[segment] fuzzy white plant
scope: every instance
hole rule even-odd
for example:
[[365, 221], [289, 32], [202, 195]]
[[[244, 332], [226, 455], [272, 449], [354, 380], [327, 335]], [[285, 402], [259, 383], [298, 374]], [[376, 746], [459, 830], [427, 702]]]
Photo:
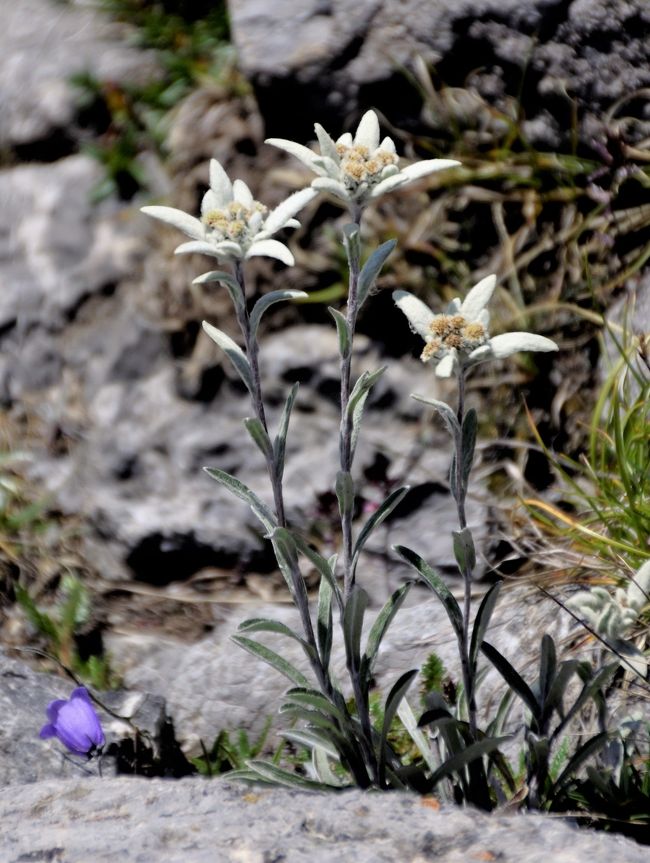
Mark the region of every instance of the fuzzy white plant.
[[141, 211], [180, 230], [191, 239], [176, 248], [175, 254], [199, 253], [226, 260], [239, 261], [256, 256], [265, 256], [277, 259], [289, 266], [293, 266], [294, 258], [287, 246], [272, 237], [277, 232], [288, 227], [300, 227], [294, 216], [317, 194], [316, 190], [309, 188], [294, 193], [270, 212], [267, 207], [255, 199], [247, 185], [240, 178], [231, 182], [218, 160], [212, 159], [210, 163], [210, 187], [202, 199], [200, 219], [175, 208], [163, 206], [145, 206]]
[[335, 142], [320, 124], [315, 124], [315, 130], [320, 147], [320, 154], [305, 146], [287, 139], [273, 138], [267, 139], [266, 143], [284, 150], [297, 158], [319, 176], [310, 183], [314, 189], [329, 192], [347, 205], [362, 206], [370, 200], [438, 171], [460, 165], [457, 160], [441, 159], [423, 160], [400, 169], [394, 141], [388, 136], [380, 140], [379, 120], [373, 110], [364, 113], [353, 138], [352, 133], [344, 133]]
[[639, 651], [627, 641], [641, 614], [650, 601], [650, 560], [642, 565], [631, 579], [627, 588], [619, 587], [613, 593], [603, 587], [595, 587], [578, 593], [567, 601], [567, 607], [583, 620], [613, 648], [623, 652], [627, 663], [644, 675], [647, 669], [647, 662]]

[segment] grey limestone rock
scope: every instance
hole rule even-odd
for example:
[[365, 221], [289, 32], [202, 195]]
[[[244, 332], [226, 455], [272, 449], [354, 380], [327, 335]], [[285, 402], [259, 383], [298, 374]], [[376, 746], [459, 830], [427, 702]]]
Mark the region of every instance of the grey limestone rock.
[[[286, 136], [289, 128], [302, 140], [311, 137], [314, 120], [332, 124], [332, 131], [367, 107], [379, 107], [397, 127], [411, 125], [419, 103], [416, 90], [403, 70], [412, 71], [415, 56], [436, 69], [435, 79], [453, 88], [469, 88], [509, 114], [511, 100], [521, 97], [526, 135], [537, 147], [557, 147], [567, 144], [571, 103], [576, 103], [586, 145], [603, 138], [603, 115], [621, 99], [626, 101], [613, 111], [613, 123], [624, 117], [625, 134], [637, 140], [647, 135], [650, 122], [647, 111], [632, 95], [650, 84], [650, 73], [646, 61], [650, 11], [644, 0], [422, 0], [363, 0], [352, 7], [346, 0], [314, 0], [298, 4], [289, 0], [269, 6], [256, 0], [230, 0], [233, 32], [244, 70], [255, 84], [270, 135]], [[455, 107], [448, 103], [445, 112], [428, 120], [444, 128], [478, 122], [484, 111], [454, 114]]]
[[186, 779], [179, 782], [118, 778], [80, 783], [73, 779], [44, 782], [34, 786], [12, 787], [0, 791], [0, 817], [5, 826], [0, 841], [0, 856], [8, 863], [45, 859], [57, 863], [113, 863], [117, 858], [125, 863], [160, 861], [167, 863], [269, 863], [276, 860], [285, 863], [413, 863], [466, 863], [470, 860], [498, 860], [504, 863], [564, 863], [611, 863], [646, 863], [647, 849], [620, 837], [578, 829], [563, 820], [535, 815], [493, 815], [446, 807], [438, 811], [416, 796], [408, 794], [370, 794], [357, 791], [323, 795], [282, 789], [250, 788], [217, 781]]
[[123, 83], [147, 82], [157, 72], [151, 54], [137, 50], [127, 42], [128, 34], [124, 26], [113, 23], [89, 3], [67, 3], [54, 0], [1, 0], [0, 6], [0, 102], [3, 107], [0, 123], [0, 149], [11, 149], [41, 142], [43, 155], [48, 162], [53, 156], [52, 135], [57, 132], [63, 139], [70, 138], [72, 124], [77, 112], [78, 94], [70, 82], [72, 75], [88, 71], [99, 79]]

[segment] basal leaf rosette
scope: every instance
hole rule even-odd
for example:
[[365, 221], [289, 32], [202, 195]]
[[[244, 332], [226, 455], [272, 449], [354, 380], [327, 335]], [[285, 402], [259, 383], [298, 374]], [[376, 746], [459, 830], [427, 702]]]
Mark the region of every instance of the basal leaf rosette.
[[273, 257], [289, 266], [294, 265], [294, 258], [287, 246], [272, 237], [279, 231], [288, 227], [298, 227], [299, 223], [294, 217], [318, 192], [310, 187], [294, 193], [270, 212], [266, 206], [255, 200], [248, 186], [240, 178], [231, 182], [218, 160], [212, 159], [210, 163], [210, 187], [202, 199], [200, 219], [174, 208], [162, 206], [145, 206], [141, 211], [180, 230], [191, 239], [177, 247], [174, 253], [179, 254], [199, 253], [226, 260], [239, 261], [257, 256]]
[[313, 189], [329, 192], [347, 205], [361, 206], [391, 190], [399, 188], [435, 172], [460, 165], [458, 161], [446, 159], [423, 160], [400, 169], [394, 142], [389, 136], [380, 141], [380, 131], [377, 115], [372, 110], [365, 113], [360, 122], [354, 137], [348, 132], [334, 141], [319, 123], [314, 126], [320, 147], [320, 154], [301, 144], [286, 139], [268, 138], [266, 143], [284, 150], [297, 158], [318, 175], [310, 184]]
[[557, 344], [547, 337], [525, 332], [514, 332], [490, 337], [488, 304], [496, 286], [496, 275], [490, 275], [482, 280], [471, 289], [463, 301], [458, 298], [452, 300], [444, 314], [436, 314], [418, 298], [405, 291], [395, 291], [393, 297], [398, 307], [405, 315], [412, 330], [422, 337], [426, 344], [421, 355], [422, 362], [434, 364], [436, 376], [444, 378], [484, 361], [504, 358], [522, 351], [546, 352], [559, 350]]

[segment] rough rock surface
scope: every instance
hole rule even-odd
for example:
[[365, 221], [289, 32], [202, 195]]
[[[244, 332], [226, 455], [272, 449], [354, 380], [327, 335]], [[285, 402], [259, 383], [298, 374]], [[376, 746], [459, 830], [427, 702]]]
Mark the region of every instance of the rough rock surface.
[[[621, 97], [629, 98], [616, 114], [635, 118], [625, 131], [637, 140], [646, 135], [650, 121], [645, 109], [631, 95], [650, 83], [650, 73], [646, 61], [650, 11], [644, 0], [411, 0], [397, 4], [388, 0], [363, 0], [352, 7], [346, 0], [310, 0], [298, 6], [290, 0], [269, 5], [257, 0], [230, 0], [233, 33], [246, 74], [254, 81], [270, 134], [286, 136], [289, 128], [301, 139], [310, 137], [314, 119], [331, 120], [335, 132], [340, 126], [341, 105], [353, 115], [372, 104], [384, 110], [398, 128], [412, 120], [420, 98], [403, 70], [412, 70], [416, 54], [436, 69], [436, 79], [451, 87], [469, 87], [504, 109], [507, 100], [521, 96], [526, 135], [539, 146], [557, 147], [568, 141], [572, 103], [576, 103], [585, 141], [602, 134], [602, 117]], [[451, 122], [461, 126], [479, 121], [482, 112], [463, 110], [467, 97], [457, 104], [429, 119], [443, 128]]]
[[123, 26], [111, 22], [89, 4], [53, 2], [49, 0], [0, 0], [0, 15], [3, 25], [0, 31], [0, 102], [3, 107], [0, 123], [0, 149], [24, 148], [23, 155], [48, 161], [58, 158], [62, 152], [69, 151], [74, 136], [70, 130], [77, 113], [78, 94], [68, 79], [76, 74], [88, 72], [100, 80], [134, 83], [148, 81], [155, 69], [152, 56], [127, 44], [127, 32]]
[[408, 794], [369, 794], [357, 791], [325, 795], [278, 789], [254, 788], [193, 779], [176, 782], [119, 778], [53, 781], [0, 790], [0, 817], [5, 826], [0, 841], [0, 856], [8, 863], [27, 861], [51, 861], [55, 863], [103, 863], [162, 860], [166, 863], [269, 863], [275, 861], [286, 863], [426, 863], [433, 860], [445, 863], [498, 860], [507, 863], [583, 863], [586, 859], [593, 863], [646, 863], [648, 850], [620, 837], [577, 829], [561, 820], [535, 816], [489, 815], [446, 807], [436, 811], [436, 804]]

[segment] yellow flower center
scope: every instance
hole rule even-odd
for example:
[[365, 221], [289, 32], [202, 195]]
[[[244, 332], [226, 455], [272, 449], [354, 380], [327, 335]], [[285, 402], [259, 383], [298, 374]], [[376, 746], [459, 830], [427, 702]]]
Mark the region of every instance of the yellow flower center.
[[370, 186], [375, 185], [381, 178], [381, 174], [384, 168], [389, 165], [396, 165], [398, 161], [396, 154], [384, 149], [378, 148], [372, 152], [364, 145], [353, 145], [349, 146], [339, 143], [335, 146], [341, 159], [341, 166], [342, 178], [347, 188], [353, 191], [364, 181]]
[[428, 326], [431, 334], [420, 357], [425, 362], [437, 357], [441, 358], [444, 353], [454, 349], [467, 354], [488, 341], [488, 334], [484, 325], [478, 322], [468, 322], [462, 314], [449, 315], [436, 315]]
[[259, 214], [263, 217], [267, 214], [268, 208], [259, 202], [255, 201], [249, 206], [238, 201], [232, 201], [222, 209], [214, 209], [204, 213], [203, 222], [212, 234], [212, 238], [218, 242], [226, 240], [240, 243], [248, 239], [251, 220], [255, 214]]

